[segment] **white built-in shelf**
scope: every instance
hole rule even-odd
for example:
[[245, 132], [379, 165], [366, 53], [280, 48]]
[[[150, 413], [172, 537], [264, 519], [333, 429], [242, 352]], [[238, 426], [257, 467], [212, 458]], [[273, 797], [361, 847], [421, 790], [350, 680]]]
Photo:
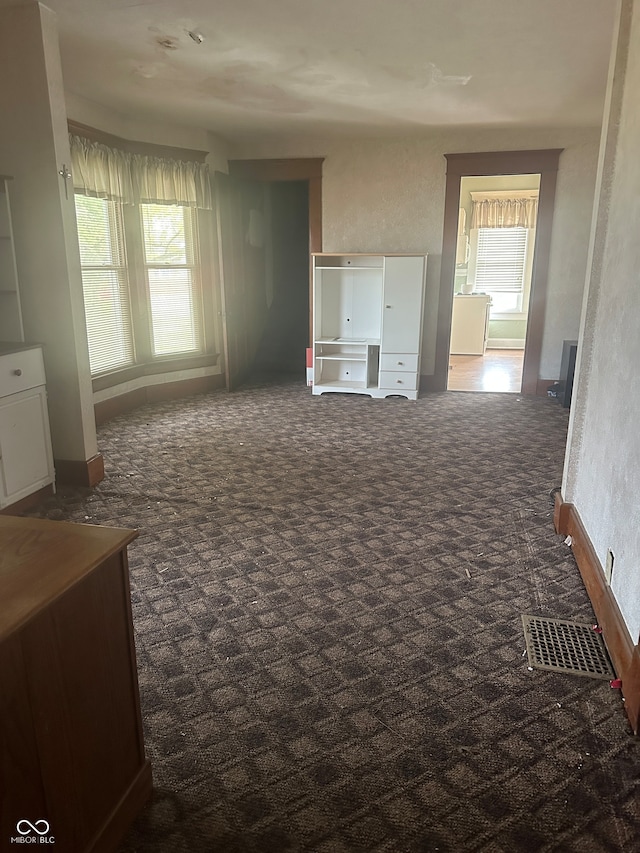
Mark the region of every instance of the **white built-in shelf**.
[[367, 359], [366, 354], [352, 353], [347, 354], [342, 352], [343, 353], [327, 354], [319, 354], [315, 357], [321, 360], [328, 360], [343, 361], [348, 358], [351, 361], [361, 361], [366, 362]]
[[377, 270], [382, 272], [382, 267], [377, 267], [362, 265], [334, 266], [328, 265], [324, 265], [320, 266], [317, 266], [316, 269], [323, 270], [339, 270], [344, 272], [346, 270], [353, 270], [368, 271]]
[[[359, 390], [365, 389], [368, 386], [364, 380], [354, 380], [334, 379], [329, 383], [326, 384], [332, 389], [340, 391]], [[329, 390], [328, 386], [326, 390]]]
[[316, 339], [316, 344], [337, 344], [360, 345], [380, 345], [380, 338], [361, 338], [339, 337], [325, 337]]

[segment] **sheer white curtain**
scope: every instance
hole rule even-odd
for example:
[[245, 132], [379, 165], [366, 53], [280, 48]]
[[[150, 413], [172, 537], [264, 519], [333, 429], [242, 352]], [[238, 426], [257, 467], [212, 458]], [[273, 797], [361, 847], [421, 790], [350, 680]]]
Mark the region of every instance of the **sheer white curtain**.
[[71, 163], [74, 188], [83, 194], [92, 197], [119, 201], [129, 204], [136, 203], [130, 165], [130, 156], [124, 152], [74, 135], [70, 135]]
[[471, 229], [488, 228], [508, 228], [521, 227], [529, 229], [536, 227], [538, 200], [534, 195], [524, 197], [495, 197], [473, 198], [473, 205], [471, 225]]
[[74, 188], [83, 194], [104, 199], [116, 200], [129, 204], [148, 203], [169, 204], [206, 209], [212, 209], [211, 189], [208, 166], [202, 163], [161, 158], [128, 153], [72, 134], [70, 136], [72, 169]]
[[135, 190], [139, 201], [143, 203], [166, 203], [203, 209], [212, 209], [211, 188], [207, 164], [190, 161], [180, 161], [132, 154], [132, 168]]

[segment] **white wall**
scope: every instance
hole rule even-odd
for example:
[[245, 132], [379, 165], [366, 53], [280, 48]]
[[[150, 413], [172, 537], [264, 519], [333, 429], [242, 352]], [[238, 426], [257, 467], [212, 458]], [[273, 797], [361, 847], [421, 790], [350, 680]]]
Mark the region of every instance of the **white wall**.
[[42, 343], [47, 377], [48, 401], [54, 455], [57, 460], [86, 461], [97, 453], [79, 256], [72, 194], [59, 174], [64, 164], [69, 165], [70, 158], [62, 77], [55, 16], [49, 9], [34, 2], [0, 8], [0, 171], [14, 176], [10, 189], [13, 226], [25, 335], [29, 342]]
[[443, 229], [446, 153], [545, 148], [564, 148], [560, 162], [550, 263], [548, 305], [539, 378], [556, 379], [559, 375], [563, 339], [575, 339], [578, 332], [598, 153], [599, 129], [495, 131], [466, 129], [393, 139], [358, 139], [298, 137], [247, 139], [232, 147], [230, 158], [325, 157], [323, 176], [323, 249], [328, 251], [429, 252], [422, 374], [433, 374], [436, 321]]
[[[615, 555], [612, 589], [635, 644], [640, 631], [640, 527], [636, 521], [640, 488], [640, 390], [635, 375], [640, 359], [640, 158], [640, 113], [636, 105], [640, 83], [640, 0], [624, 0], [618, 65], [612, 95], [612, 111], [606, 140], [600, 208], [594, 234], [594, 258], [581, 333], [579, 374], [572, 403], [572, 416], [563, 490], [563, 499], [575, 505], [603, 567], [609, 547]], [[624, 16], [632, 13], [631, 25]]]
[[109, 108], [70, 92], [65, 92], [67, 115], [69, 119], [126, 139], [136, 141], [208, 152], [207, 161], [211, 171], [227, 171], [228, 142], [223, 138], [204, 130], [174, 125], [169, 122], [160, 124], [128, 117]]

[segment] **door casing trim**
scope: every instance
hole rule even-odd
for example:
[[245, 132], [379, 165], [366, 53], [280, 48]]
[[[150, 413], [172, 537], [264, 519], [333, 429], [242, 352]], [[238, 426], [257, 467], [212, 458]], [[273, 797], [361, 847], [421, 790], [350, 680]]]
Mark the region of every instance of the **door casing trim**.
[[424, 390], [443, 391], [447, 389], [449, 347], [453, 301], [460, 187], [461, 177], [527, 174], [540, 174], [538, 215], [523, 369], [522, 394], [535, 395], [537, 391], [541, 357], [547, 294], [549, 261], [558, 163], [563, 149], [541, 149], [535, 150], [445, 154], [447, 164], [442, 256], [438, 308], [434, 376], [427, 379]]

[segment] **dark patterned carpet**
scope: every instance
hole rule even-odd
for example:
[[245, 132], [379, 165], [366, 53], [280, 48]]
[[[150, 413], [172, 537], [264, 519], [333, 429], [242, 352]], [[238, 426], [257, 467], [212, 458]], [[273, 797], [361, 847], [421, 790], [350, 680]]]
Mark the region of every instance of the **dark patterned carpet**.
[[605, 681], [528, 669], [520, 614], [539, 614], [591, 623], [594, 618], [571, 552], [553, 530], [550, 492], [561, 480], [567, 413], [553, 400], [504, 395], [444, 393], [413, 402], [346, 396], [313, 397], [303, 384], [273, 382], [146, 407], [101, 427], [99, 437], [108, 475], [95, 491], [65, 491], [38, 510], [47, 517], [140, 528], [140, 537], [129, 547], [143, 717], [155, 783], [154, 799], [132, 827], [121, 853], [281, 853], [285, 851], [407, 853], [422, 851], [640, 851], [639, 746], [627, 725], [619, 692]]

